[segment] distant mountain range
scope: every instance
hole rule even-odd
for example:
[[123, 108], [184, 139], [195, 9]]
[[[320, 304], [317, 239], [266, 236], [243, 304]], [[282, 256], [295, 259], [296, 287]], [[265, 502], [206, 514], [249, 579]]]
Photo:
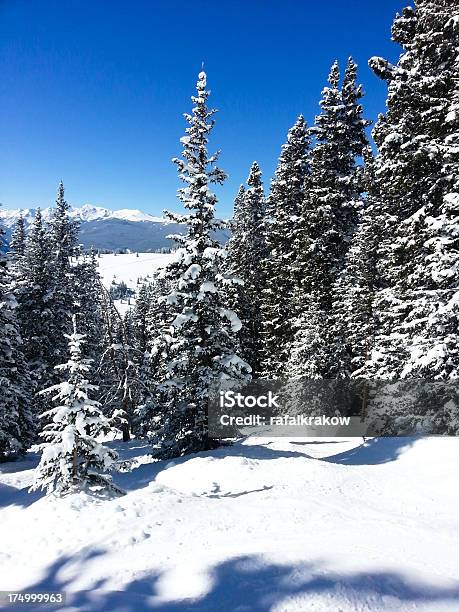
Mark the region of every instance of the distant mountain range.
[[[162, 217], [158, 217], [133, 209], [113, 210], [87, 204], [79, 208], [72, 208], [69, 215], [80, 222], [80, 236], [79, 240], [85, 249], [92, 248], [111, 251], [124, 250], [143, 252], [155, 251], [173, 246], [173, 242], [166, 237], [170, 234], [178, 234], [183, 233], [183, 226], [169, 221]], [[27, 228], [31, 225], [35, 216], [35, 209], [24, 209], [8, 210], [0, 208], [0, 223], [6, 230], [6, 240], [8, 241], [20, 215], [24, 217]], [[217, 233], [217, 237], [223, 244], [229, 237], [229, 231], [222, 230]], [[54, 209], [50, 207], [42, 210], [42, 214], [45, 221], [49, 221]]]

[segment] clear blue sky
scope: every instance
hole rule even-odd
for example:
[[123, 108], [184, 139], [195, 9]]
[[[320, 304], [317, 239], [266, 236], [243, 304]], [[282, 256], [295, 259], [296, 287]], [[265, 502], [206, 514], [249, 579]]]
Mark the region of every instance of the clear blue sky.
[[179, 208], [175, 195], [179, 184], [171, 158], [180, 154], [179, 140], [185, 126], [182, 114], [189, 109], [197, 74], [204, 60], [213, 104], [219, 111], [211, 145], [222, 150], [221, 165], [231, 177], [218, 192], [221, 215], [229, 215], [238, 185], [246, 179], [251, 161], [259, 160], [267, 186], [288, 129], [301, 112], [312, 123], [331, 62], [336, 58], [344, 65], [349, 54], [359, 63], [359, 75], [366, 91], [365, 104], [367, 117], [373, 119], [385, 108], [386, 88], [367, 68], [367, 59], [376, 54], [395, 61], [401, 51], [390, 39], [390, 28], [394, 14], [410, 2], [399, 0], [195, 0], [0, 0], [0, 200], [7, 208], [51, 205], [58, 181], [63, 178], [68, 199], [74, 206], [90, 203], [115, 209], [129, 207], [157, 214], [164, 208]]

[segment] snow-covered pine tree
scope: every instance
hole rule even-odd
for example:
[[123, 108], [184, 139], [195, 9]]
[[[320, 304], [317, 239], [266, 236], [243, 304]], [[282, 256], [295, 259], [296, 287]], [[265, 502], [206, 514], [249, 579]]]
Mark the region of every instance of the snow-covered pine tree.
[[152, 293], [152, 286], [148, 283], [143, 283], [138, 291], [135, 305], [133, 309], [132, 316], [133, 329], [136, 349], [143, 354], [146, 352], [148, 345], [148, 318], [151, 307]]
[[[244, 183], [239, 186], [238, 192], [234, 201], [233, 212], [233, 216], [228, 224], [231, 234], [226, 246], [227, 254], [225, 262], [225, 266], [229, 272], [238, 262], [242, 255], [242, 250], [241, 243], [236, 237], [241, 236], [244, 230], [244, 218], [245, 214], [244, 205], [244, 198], [246, 189]], [[232, 298], [233, 301], [237, 299], [236, 287], [232, 287], [231, 290], [234, 294]]]
[[174, 287], [171, 282], [167, 277], [167, 271], [164, 269], [160, 269], [153, 274], [153, 279], [149, 286], [149, 305], [145, 323], [146, 327], [145, 334], [147, 339], [147, 343], [146, 347], [151, 357], [156, 353], [156, 348], [158, 340], [163, 340], [163, 335], [169, 331], [169, 327], [170, 321], [173, 315], [173, 308], [167, 301], [167, 297]]
[[61, 362], [67, 350], [65, 336], [70, 332], [72, 316], [76, 312], [75, 279], [75, 270], [72, 265], [72, 260], [78, 253], [78, 223], [69, 217], [70, 206], [65, 199], [64, 186], [61, 180], [58, 187], [56, 205], [50, 224], [50, 235], [52, 255], [52, 274], [53, 280], [52, 299], [51, 303], [53, 323], [53, 366]]
[[[88, 358], [93, 360], [95, 364], [99, 364], [103, 352], [104, 320], [103, 309], [105, 292], [99, 275], [96, 255], [93, 251], [88, 255], [81, 254], [78, 258], [78, 262], [73, 266], [71, 271], [73, 279], [73, 311], [77, 316], [80, 333], [85, 336], [85, 351]], [[93, 382], [98, 383], [95, 378]]]
[[146, 438], [152, 438], [161, 424], [163, 411], [162, 393], [159, 387], [160, 382], [166, 379], [168, 375], [166, 360], [171, 316], [173, 312], [172, 307], [167, 302], [166, 296], [172, 291], [171, 283], [164, 276], [164, 271], [159, 271], [154, 274], [153, 280], [148, 287], [149, 299], [149, 305], [145, 320], [145, 336], [147, 340], [146, 349], [140, 368], [140, 374], [144, 383], [138, 407], [136, 411], [135, 420], [139, 435]]
[[54, 492], [60, 495], [74, 491], [88, 489], [92, 491], [107, 490], [122, 493], [121, 489], [114, 485], [108, 473], [116, 468], [117, 453], [97, 440], [101, 435], [110, 433], [111, 429], [108, 419], [103, 415], [98, 402], [90, 398], [91, 394], [97, 391], [97, 387], [89, 383], [91, 360], [84, 357], [84, 335], [77, 333], [76, 316], [73, 316], [73, 333], [68, 336], [69, 361], [56, 367], [57, 371], [66, 375], [63, 381], [46, 389], [42, 393], [52, 394], [53, 401], [58, 405], [41, 415], [50, 421], [39, 435], [45, 440], [35, 448], [42, 453], [31, 490], [44, 489], [48, 493]]
[[[41, 210], [37, 210], [34, 223], [25, 241], [25, 247], [16, 249], [21, 256], [13, 255], [12, 271], [15, 281], [15, 291], [19, 302], [18, 315], [26, 359], [29, 365], [33, 385], [36, 390], [49, 386], [57, 380], [54, 367], [66, 352], [65, 343], [57, 338], [68, 329], [73, 313], [78, 314], [80, 327], [86, 338], [88, 357], [98, 361], [102, 353], [101, 343], [103, 334], [101, 287], [95, 256], [80, 256], [78, 261], [71, 262], [71, 258], [78, 255], [77, 243], [78, 227], [68, 216], [69, 207], [64, 198], [64, 192], [62, 182], [58, 190], [57, 204], [50, 228], [44, 225]], [[35, 395], [36, 413], [44, 412], [48, 398]], [[23, 231], [17, 230], [17, 244], [21, 247]]]
[[303, 246], [300, 241], [299, 231], [300, 219], [309, 172], [310, 136], [305, 119], [301, 114], [288, 133], [286, 142], [283, 146], [268, 198], [265, 227], [267, 247], [267, 254], [264, 261], [265, 285], [262, 307], [263, 313], [263, 359], [262, 372], [265, 377], [275, 378], [285, 374], [284, 369], [294, 337], [293, 322], [297, 314], [294, 296], [296, 259]]
[[231, 307], [237, 314], [242, 324], [238, 335], [241, 356], [250, 364], [254, 375], [259, 374], [261, 364], [262, 336], [262, 294], [265, 283], [265, 262], [267, 253], [265, 235], [265, 198], [263, 188], [261, 171], [257, 162], [253, 162], [247, 181], [247, 189], [240, 189], [235, 204], [235, 217], [232, 227], [232, 235], [227, 248], [228, 255], [225, 268], [229, 276], [238, 279], [229, 289]]
[[139, 391], [139, 388], [148, 385], [148, 381], [144, 382], [139, 377], [139, 352], [135, 349], [130, 317], [123, 318], [117, 310], [108, 292], [105, 292], [103, 309], [104, 323], [103, 351], [98, 370], [100, 385], [99, 401], [103, 404], [105, 415], [111, 419], [112, 425], [123, 431], [123, 441], [130, 440]]
[[304, 306], [304, 311], [301, 316], [300, 320], [302, 324], [300, 329], [296, 333], [290, 348], [290, 355], [287, 373], [288, 377], [294, 380], [302, 379], [315, 380], [324, 378], [324, 372], [327, 367], [327, 360], [328, 356], [327, 347], [330, 338], [328, 333], [329, 329], [323, 326], [323, 312], [320, 306], [320, 299], [313, 292], [308, 295], [308, 299]]
[[26, 242], [26, 234], [24, 216], [20, 214], [17, 221], [11, 236], [9, 247], [9, 251], [10, 255], [13, 259], [19, 258], [23, 256], [25, 252]]
[[418, 0], [415, 8], [406, 8], [396, 17], [392, 29], [392, 38], [404, 48], [396, 67], [381, 58], [371, 58], [370, 65], [376, 74], [388, 82], [387, 113], [380, 117], [373, 133], [379, 152], [375, 177], [380, 204], [391, 215], [384, 229], [383, 253], [381, 267], [386, 288], [378, 294], [377, 306], [380, 323], [373, 355], [367, 366], [368, 375], [380, 378], [415, 377], [431, 380], [450, 380], [459, 378], [458, 293], [459, 263], [459, 218], [458, 93], [459, 73], [457, 59], [459, 23], [451, 14], [451, 4], [446, 0]]
[[243, 203], [245, 192], [245, 184], [240, 184], [238, 192], [234, 201], [234, 210], [233, 217], [229, 224], [231, 231], [231, 235], [227, 244], [227, 252], [228, 250], [227, 258], [232, 259], [236, 254], [236, 250], [238, 247], [238, 243], [234, 240], [234, 236], [238, 233], [242, 231], [241, 225], [243, 221]]
[[370, 146], [363, 153], [365, 163], [361, 170], [365, 172], [365, 189], [367, 196], [362, 202], [359, 211], [359, 222], [349, 249], [346, 254], [343, 268], [339, 275], [333, 288], [333, 334], [337, 359], [340, 364], [340, 371], [346, 374], [360, 376], [361, 370], [369, 356], [373, 347], [376, 330], [374, 303], [376, 292], [380, 288], [378, 270], [378, 251], [381, 240], [381, 230], [385, 222], [385, 217], [378, 204], [373, 192], [374, 186], [374, 159]]
[[[51, 246], [47, 229], [44, 225], [40, 208], [36, 212], [34, 222], [27, 238], [25, 251], [19, 266], [15, 271], [16, 293], [19, 305], [17, 311], [25, 357], [29, 367], [33, 388], [37, 390], [49, 385], [53, 376], [54, 356], [54, 328], [51, 304], [52, 296]], [[34, 402], [37, 413], [42, 412], [44, 399], [34, 396]]]
[[202, 70], [198, 76], [196, 96], [192, 96], [193, 108], [191, 114], [184, 115], [188, 124], [185, 135], [181, 140], [183, 146], [182, 159], [175, 159], [180, 178], [186, 185], [179, 190], [179, 197], [189, 214], [182, 215], [168, 214], [171, 219], [186, 224], [186, 235], [174, 237], [180, 245], [176, 253], [176, 259], [168, 266], [166, 273], [174, 288], [167, 298], [173, 312], [167, 344], [167, 352], [163, 366], [166, 376], [157, 389], [164, 394], [162, 421], [155, 440], [154, 453], [157, 457], [168, 458], [214, 447], [217, 443], [209, 437], [207, 418], [209, 389], [211, 384], [222, 379], [245, 379], [251, 368], [234, 352], [237, 345], [236, 333], [240, 327], [240, 322], [234, 312], [227, 308], [225, 301], [225, 285], [230, 281], [219, 271], [226, 252], [212, 235], [223, 224], [215, 218], [216, 195], [210, 190], [211, 184], [221, 184], [227, 176], [215, 165], [219, 153], [209, 156], [207, 147], [209, 135], [214, 125], [213, 115], [216, 111], [207, 107], [206, 73]]
[[351, 178], [351, 183], [349, 187], [351, 196], [360, 198], [361, 194], [368, 182], [368, 177], [365, 177], [365, 167], [355, 162], [361, 159], [368, 148], [368, 141], [365, 130], [372, 122], [363, 117], [363, 108], [361, 101], [364, 95], [362, 85], [357, 83], [357, 66], [352, 57], [349, 56], [343, 78], [342, 91], [342, 96], [344, 108], [343, 127], [347, 138], [350, 156], [346, 161], [345, 166]]
[[128, 342], [131, 347], [131, 359], [135, 367], [135, 374], [136, 384], [130, 384], [133, 403], [133, 414], [129, 420], [133, 433], [137, 436], [147, 437], [147, 433], [150, 429], [150, 420], [154, 417], [151, 402], [152, 391], [157, 380], [156, 371], [156, 359], [153, 348], [155, 341], [160, 335], [160, 330], [155, 325], [151, 326], [153, 314], [158, 308], [156, 301], [158, 297], [158, 281], [156, 277], [152, 282], [144, 282], [138, 291], [134, 308], [126, 313], [124, 320], [124, 325]]
[[[297, 306], [299, 315], [295, 323], [296, 330], [295, 345], [301, 345], [303, 335], [321, 338], [320, 343], [324, 348], [325, 355], [316, 353], [305, 346], [301, 352], [294, 352], [289, 362], [289, 371], [316, 371], [324, 378], [346, 377], [341, 358], [336, 358], [340, 351], [339, 341], [330, 332], [336, 322], [333, 307], [335, 282], [344, 265], [346, 255], [357, 224], [359, 203], [363, 192], [363, 173], [358, 163], [366, 143], [365, 129], [369, 122], [362, 118], [362, 108], [359, 101], [363, 94], [356, 82], [356, 65], [349, 59], [343, 82], [343, 89], [339, 87], [340, 75], [337, 61], [333, 64], [328, 80], [329, 86], [324, 88], [321, 103], [321, 113], [317, 116], [314, 129], [316, 143], [311, 155], [311, 173], [302, 211], [299, 238], [300, 249], [296, 262], [296, 277], [300, 280], [296, 292]], [[308, 317], [308, 303], [311, 299], [319, 328], [311, 332]], [[301, 354], [301, 358], [318, 362], [310, 364], [299, 363], [294, 354]]]
[[[241, 184], [235, 199], [234, 198], [233, 216], [228, 224], [231, 234], [226, 246], [227, 255], [222, 265], [222, 269], [230, 276], [238, 266], [243, 257], [242, 242], [238, 239], [243, 235], [245, 222], [244, 218], [245, 213], [244, 206], [245, 185]], [[226, 290], [227, 296], [227, 301], [230, 308], [236, 312], [239, 308], [239, 304], [243, 298], [242, 295], [244, 282], [240, 276], [234, 276], [237, 281], [227, 286]]]
[[22, 213], [18, 219], [17, 223], [14, 227], [9, 245], [8, 258], [9, 262], [8, 266], [13, 279], [15, 295], [17, 293], [20, 287], [23, 274], [24, 264], [24, 258], [26, 247], [26, 237], [25, 222]]
[[36, 423], [31, 408], [31, 397], [30, 378], [22, 349], [22, 343], [16, 313], [17, 302], [12, 290], [13, 285], [11, 276], [8, 270], [7, 258], [2, 252], [4, 244], [4, 231], [0, 226], [0, 461], [26, 450], [33, 441], [36, 433]]

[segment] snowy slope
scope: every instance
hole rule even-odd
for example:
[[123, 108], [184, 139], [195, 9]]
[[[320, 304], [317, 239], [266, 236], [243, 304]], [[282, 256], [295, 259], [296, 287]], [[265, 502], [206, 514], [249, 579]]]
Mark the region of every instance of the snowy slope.
[[[151, 215], [135, 209], [123, 209], [114, 211], [106, 208], [86, 204], [80, 208], [75, 207], [70, 212], [70, 216], [80, 222], [80, 242], [86, 248], [92, 247], [103, 250], [119, 250], [123, 249], [146, 252], [173, 246], [172, 242], [167, 238], [168, 235], [183, 233], [183, 226], [169, 221], [165, 218]], [[32, 208], [9, 210], [0, 207], [0, 225], [6, 228], [6, 236], [8, 240], [20, 214], [24, 217], [27, 228], [33, 221], [36, 210]], [[54, 209], [50, 207], [42, 210], [44, 220], [49, 222]], [[228, 231], [220, 230], [217, 235], [219, 240], [225, 242], [229, 236]]]
[[459, 478], [459, 440], [452, 438], [406, 439], [375, 439], [362, 446], [358, 439], [256, 440], [170, 462], [151, 462], [144, 442], [111, 443], [135, 461], [132, 470], [115, 478], [129, 493], [118, 499], [94, 500], [81, 493], [60, 500], [27, 493], [36, 457], [0, 466], [0, 589], [67, 590], [68, 602], [63, 610], [163, 610], [169, 612], [190, 610], [215, 612], [264, 610], [281, 611], [406, 611], [411, 610], [448, 611], [459, 610]]
[[114, 279], [117, 283], [123, 281], [129, 287], [135, 290], [138, 283], [138, 279], [144, 279], [151, 276], [156, 270], [165, 266], [170, 262], [173, 256], [172, 254], [152, 253], [140, 253], [136, 254], [123, 254], [119, 255], [107, 254], [103, 254], [97, 259], [99, 272], [103, 283], [108, 288]]
[[[173, 254], [145, 253], [139, 253], [137, 254], [122, 254], [118, 255], [108, 254], [104, 254], [97, 258], [99, 274], [104, 285], [108, 290], [113, 283], [119, 284], [123, 281], [132, 291], [137, 291], [141, 283], [149, 280], [158, 269], [166, 266], [172, 260]], [[117, 310], [123, 314], [135, 303], [135, 296], [127, 300], [115, 300]]]

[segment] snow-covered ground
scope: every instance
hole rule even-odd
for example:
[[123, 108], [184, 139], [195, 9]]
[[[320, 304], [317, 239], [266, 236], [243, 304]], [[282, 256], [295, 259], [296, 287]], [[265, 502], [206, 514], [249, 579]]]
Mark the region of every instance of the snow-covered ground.
[[0, 590], [67, 591], [67, 603], [61, 610], [140, 611], [144, 610], [183, 611], [342, 611], [459, 610], [459, 440], [454, 438], [394, 439], [372, 439], [362, 446], [361, 439], [250, 440], [211, 452], [199, 454], [171, 462], [152, 462], [144, 442], [110, 443], [134, 461], [131, 471], [114, 478], [128, 493], [119, 499], [96, 500], [80, 494], [61, 499], [27, 493], [36, 457], [0, 466]]
[[100, 275], [105, 286], [109, 287], [114, 279], [117, 283], [123, 281], [131, 288], [136, 289], [138, 279], [149, 277], [159, 268], [163, 267], [169, 263], [173, 256], [172, 254], [154, 253], [132, 253], [119, 255], [107, 254], [103, 254], [98, 259]]
[[[108, 290], [113, 282], [117, 284], [124, 282], [131, 289], [136, 292], [139, 287], [139, 283], [152, 278], [153, 273], [157, 270], [167, 265], [172, 260], [173, 254], [151, 253], [132, 253], [119, 255], [107, 254], [101, 255], [98, 259], [99, 272], [104, 285]], [[116, 300], [116, 305], [119, 311], [123, 314], [131, 306], [135, 303], [135, 299], [131, 298], [128, 300]]]

